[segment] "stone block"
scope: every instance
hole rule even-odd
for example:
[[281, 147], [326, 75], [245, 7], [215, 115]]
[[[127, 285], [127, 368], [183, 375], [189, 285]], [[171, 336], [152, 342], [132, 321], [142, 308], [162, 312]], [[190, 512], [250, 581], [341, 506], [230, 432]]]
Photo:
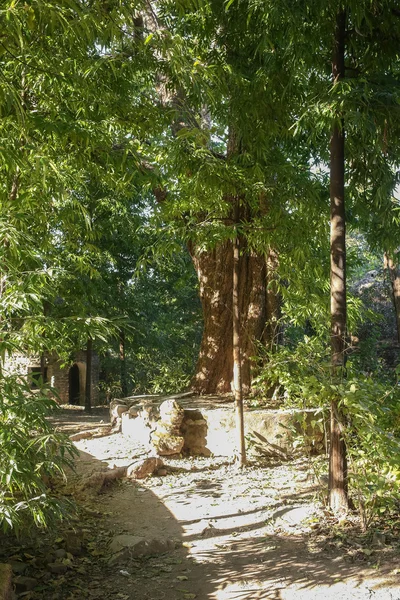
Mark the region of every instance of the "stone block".
[[8, 564], [0, 563], [0, 600], [12, 600], [13, 596], [12, 583], [12, 567]]
[[154, 474], [157, 470], [163, 466], [163, 461], [158, 457], [148, 457], [142, 460], [136, 461], [129, 466], [128, 466], [126, 474], [128, 478], [143, 479], [150, 475]]

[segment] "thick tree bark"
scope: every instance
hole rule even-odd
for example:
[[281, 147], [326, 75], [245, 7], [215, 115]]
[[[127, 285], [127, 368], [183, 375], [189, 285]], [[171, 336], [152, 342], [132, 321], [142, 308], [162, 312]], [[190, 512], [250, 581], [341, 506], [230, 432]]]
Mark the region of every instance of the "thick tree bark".
[[[240, 279], [240, 236], [236, 228], [233, 246], [233, 274], [232, 297], [232, 315], [233, 337], [233, 385], [235, 401], [236, 421], [236, 427], [238, 442], [238, 462], [241, 467], [246, 466], [246, 451], [244, 429], [243, 390], [241, 372], [242, 368], [241, 357], [241, 338], [242, 334], [241, 325], [240, 310], [239, 293], [240, 287], [239, 283]], [[236, 227], [239, 224], [239, 198], [234, 198], [235, 207], [234, 211]]]
[[85, 412], [91, 412], [92, 380], [92, 365], [93, 345], [93, 341], [90, 336], [87, 341], [86, 358], [86, 371], [85, 394]]
[[400, 345], [400, 266], [395, 263], [392, 257], [389, 253], [385, 253], [384, 260], [384, 265], [388, 272], [391, 285], [393, 302], [395, 313], [397, 329], [397, 340]]
[[127, 376], [126, 364], [125, 353], [125, 332], [121, 329], [119, 332], [119, 347], [120, 369], [120, 380], [122, 396], [125, 397], [128, 395]]
[[[233, 245], [230, 240], [211, 250], [201, 251], [189, 244], [191, 254], [198, 276], [200, 287], [200, 297], [203, 311], [204, 327], [196, 373], [192, 381], [192, 389], [202, 394], [232, 393], [233, 353], [232, 304], [233, 270]], [[239, 261], [239, 273], [238, 296], [240, 311], [242, 337], [241, 344], [241, 376], [244, 395], [249, 392], [251, 385], [251, 357], [255, 356], [255, 342], [264, 340], [267, 317], [266, 306], [267, 282], [265, 257], [243, 249]]]
[[[334, 123], [330, 145], [330, 190], [331, 212], [331, 355], [332, 370], [334, 377], [344, 376], [345, 368], [346, 310], [346, 244], [345, 199], [344, 195], [345, 185], [345, 141], [344, 122]], [[330, 456], [329, 469], [329, 505], [335, 511], [348, 510], [347, 483], [347, 463], [345, 442], [343, 438], [343, 418], [338, 401], [335, 397], [331, 404]], [[337, 16], [332, 67], [334, 85], [344, 78], [345, 74], [344, 57], [345, 45], [346, 16], [344, 11], [340, 11]]]

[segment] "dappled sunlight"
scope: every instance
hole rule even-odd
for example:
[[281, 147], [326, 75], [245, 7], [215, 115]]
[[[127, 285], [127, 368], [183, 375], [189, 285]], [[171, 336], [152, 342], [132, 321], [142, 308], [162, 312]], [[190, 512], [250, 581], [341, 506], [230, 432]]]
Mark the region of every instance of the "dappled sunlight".
[[[400, 596], [397, 578], [393, 566], [379, 573], [370, 568], [375, 563], [362, 553], [359, 557], [342, 550], [324, 534], [318, 534], [314, 528], [315, 523], [323, 521], [323, 510], [315, 499], [316, 487], [314, 479], [306, 476], [307, 461], [300, 459], [291, 463], [254, 464], [241, 471], [223, 457], [173, 458], [163, 457], [167, 475], [150, 477], [140, 481], [129, 479], [105, 487], [101, 493], [92, 496], [94, 506], [103, 513], [102, 524], [109, 532], [108, 553], [117, 577], [122, 570], [127, 574], [118, 583], [128, 596], [157, 600], [180, 600], [184, 593], [199, 600], [339, 600], [398, 600]], [[80, 452], [78, 471], [83, 477], [96, 470], [108, 470], [147, 454], [134, 440], [115, 435], [77, 442]], [[151, 554], [136, 557], [137, 548], [143, 548]]]

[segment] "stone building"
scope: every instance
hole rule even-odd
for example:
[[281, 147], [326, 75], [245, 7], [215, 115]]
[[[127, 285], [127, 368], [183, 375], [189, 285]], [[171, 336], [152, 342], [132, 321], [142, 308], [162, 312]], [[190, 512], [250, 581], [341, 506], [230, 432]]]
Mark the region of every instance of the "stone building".
[[[57, 356], [51, 355], [45, 357], [45, 382], [49, 383], [57, 392], [59, 404], [84, 405], [85, 401], [86, 371], [86, 351], [79, 351], [73, 355], [72, 362], [70, 365], [63, 365]], [[31, 389], [37, 388], [39, 379], [41, 374], [40, 357], [16, 353], [6, 359], [4, 367], [5, 372], [12, 373], [17, 373], [29, 378]], [[99, 357], [94, 353], [92, 358], [91, 381], [91, 400], [93, 407], [98, 403], [99, 391]]]

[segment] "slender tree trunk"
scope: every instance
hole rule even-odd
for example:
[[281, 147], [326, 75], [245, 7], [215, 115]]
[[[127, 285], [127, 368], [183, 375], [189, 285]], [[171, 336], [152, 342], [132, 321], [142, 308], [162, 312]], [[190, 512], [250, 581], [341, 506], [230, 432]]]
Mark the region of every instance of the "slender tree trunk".
[[92, 380], [92, 365], [93, 345], [93, 341], [90, 336], [87, 341], [86, 358], [86, 371], [85, 394], [85, 412], [91, 412]]
[[266, 313], [267, 319], [265, 331], [265, 343], [267, 348], [271, 350], [280, 343], [281, 333], [280, 321], [281, 315], [281, 296], [279, 292], [279, 258], [278, 254], [274, 249], [269, 247], [266, 257]]
[[[43, 348], [45, 348], [46, 328], [46, 318], [49, 312], [50, 306], [48, 302], [45, 299], [43, 302], [43, 314], [45, 326], [43, 332], [41, 336], [43, 340]], [[42, 382], [45, 383], [46, 375], [46, 354], [44, 350], [40, 354], [40, 366]]]
[[[346, 248], [345, 225], [345, 161], [344, 157], [345, 141], [344, 120], [340, 123], [335, 122], [332, 133], [330, 147], [330, 189], [331, 211], [331, 351], [332, 372], [335, 378], [343, 377], [345, 373], [346, 303]], [[331, 405], [330, 451], [329, 474], [329, 504], [333, 511], [342, 511], [348, 509], [347, 483], [347, 467], [346, 448], [343, 436], [343, 430], [344, 422], [338, 399], [334, 398]], [[332, 70], [334, 85], [340, 82], [345, 76], [344, 56], [345, 47], [346, 16], [344, 11], [339, 11], [336, 22]]]
[[126, 367], [125, 346], [125, 332], [121, 329], [119, 332], [119, 347], [120, 369], [120, 379], [122, 395], [124, 397], [128, 396], [127, 375]]
[[[282, 299], [279, 290], [279, 257], [276, 251], [270, 247], [267, 252], [266, 259], [266, 314], [267, 318], [263, 340], [265, 347], [269, 353], [273, 353], [281, 342], [282, 333], [281, 324], [281, 303]], [[279, 384], [269, 384], [267, 379], [265, 383], [266, 388], [265, 393], [268, 398], [272, 400], [277, 390], [279, 390]], [[264, 359], [263, 366], [264, 369], [268, 369], [268, 364]]]
[[384, 265], [388, 272], [391, 285], [393, 302], [395, 312], [397, 331], [397, 340], [400, 345], [400, 267], [394, 261], [392, 257], [389, 253], [385, 253], [384, 258]]
[[[243, 391], [241, 372], [242, 368], [241, 361], [241, 330], [240, 307], [239, 297], [240, 259], [240, 235], [236, 228], [233, 250], [233, 274], [232, 297], [232, 318], [233, 340], [233, 385], [235, 401], [236, 421], [236, 427], [238, 443], [238, 462], [241, 467], [246, 466], [246, 452], [244, 430]], [[239, 223], [239, 198], [234, 199], [235, 206], [234, 211], [235, 215], [234, 219], [237, 227]]]
[[45, 383], [46, 367], [46, 363], [45, 354], [43, 351], [40, 356], [40, 371], [41, 375], [42, 383]]

